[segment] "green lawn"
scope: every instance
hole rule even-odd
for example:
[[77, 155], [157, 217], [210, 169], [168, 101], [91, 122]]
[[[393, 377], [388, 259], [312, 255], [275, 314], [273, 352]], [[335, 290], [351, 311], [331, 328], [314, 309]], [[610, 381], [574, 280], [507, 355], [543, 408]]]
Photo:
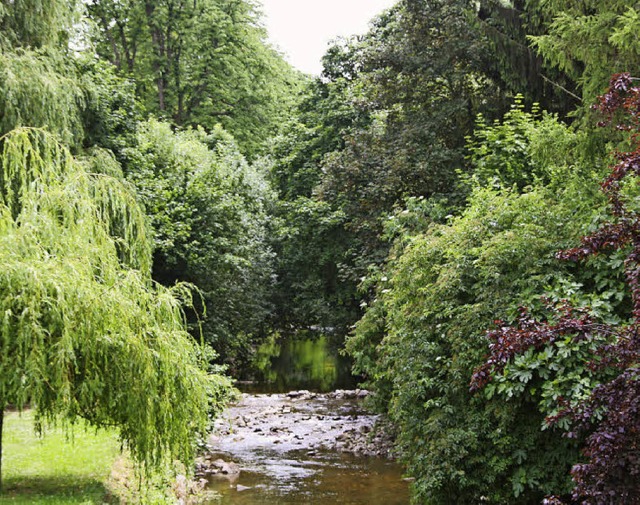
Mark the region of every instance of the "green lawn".
[[0, 504], [100, 504], [107, 503], [107, 485], [112, 467], [119, 454], [119, 443], [113, 433], [103, 431], [85, 430], [80, 424], [74, 431], [74, 439], [69, 441], [61, 429], [49, 430], [43, 438], [39, 438], [34, 434], [32, 415], [27, 411], [21, 415], [14, 413], [5, 414], [2, 458], [3, 492], [0, 496]]

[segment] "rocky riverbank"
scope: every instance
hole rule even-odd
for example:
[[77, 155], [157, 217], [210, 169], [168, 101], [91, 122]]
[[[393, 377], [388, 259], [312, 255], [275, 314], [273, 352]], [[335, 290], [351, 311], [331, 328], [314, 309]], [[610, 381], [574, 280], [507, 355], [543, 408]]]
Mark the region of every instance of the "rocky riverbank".
[[364, 390], [338, 390], [330, 393], [320, 394], [303, 390], [280, 394], [244, 394], [218, 420], [207, 444], [208, 450], [198, 461], [198, 476], [207, 480], [206, 491], [217, 493], [219, 499], [206, 502], [218, 505], [285, 505], [343, 503], [354, 505], [407, 505], [409, 501], [408, 483], [402, 479], [402, 467], [392, 460], [392, 439], [382, 417], [368, 413], [362, 403], [369, 393]]
[[352, 390], [339, 390], [324, 394], [315, 393], [304, 390], [281, 394], [243, 395], [238, 402], [230, 407], [216, 423], [208, 444], [209, 452], [199, 459], [197, 470], [199, 475], [207, 476], [214, 475], [225, 476], [232, 480], [241, 472], [241, 465], [220, 458], [220, 454], [231, 454], [239, 461], [254, 460], [253, 454], [269, 451], [281, 454], [290, 452], [303, 453], [309, 457], [331, 451], [361, 456], [393, 458], [393, 440], [389, 432], [388, 426], [380, 416], [366, 413], [361, 402], [369, 395], [366, 390]]

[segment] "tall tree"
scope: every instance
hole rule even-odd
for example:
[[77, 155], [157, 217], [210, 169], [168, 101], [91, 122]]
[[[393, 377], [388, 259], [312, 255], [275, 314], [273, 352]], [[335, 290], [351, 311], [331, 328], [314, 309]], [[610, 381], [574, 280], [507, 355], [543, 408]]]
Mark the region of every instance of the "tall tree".
[[501, 84], [502, 88], [512, 90], [523, 95], [527, 105], [538, 103], [545, 110], [565, 115], [573, 110], [580, 101], [579, 91], [573, 77], [546, 63], [543, 57], [531, 46], [529, 37], [534, 36], [545, 35], [547, 31], [548, 12], [544, 9], [534, 9], [532, 0], [482, 0], [478, 5], [477, 20], [481, 34], [485, 37], [491, 51], [494, 62], [489, 71], [492, 78]]
[[258, 167], [248, 164], [229, 134], [219, 128], [208, 134], [201, 129], [173, 132], [169, 124], [152, 120], [140, 126], [136, 145], [124, 150], [124, 166], [127, 179], [134, 184], [153, 225], [155, 246], [153, 266], [153, 278], [167, 286], [179, 281], [191, 282], [200, 289], [207, 313], [200, 316], [205, 338], [222, 354], [226, 362], [232, 363], [237, 354], [246, 351], [252, 335], [258, 332], [270, 308], [267, 297], [271, 284], [273, 254], [267, 242], [267, 209], [274, 197]]
[[[464, 194], [456, 183], [458, 169], [467, 170], [465, 137], [471, 133], [478, 111], [492, 119], [504, 111], [514, 80], [500, 79], [502, 67], [497, 67], [475, 2], [464, 0], [400, 1], [377, 18], [365, 36], [336, 44], [325, 54], [323, 77], [310, 85], [309, 95], [298, 109], [297, 122], [282, 139], [272, 175], [278, 189], [287, 200], [288, 216], [295, 216], [300, 234], [290, 233], [291, 243], [278, 246], [295, 254], [302, 248], [293, 244], [297, 237], [306, 236], [300, 218], [321, 219], [330, 214], [324, 209], [320, 216], [308, 212], [319, 201], [326, 203], [338, 218], [329, 230], [323, 226], [307, 227], [329, 232], [313, 253], [315, 268], [306, 269], [307, 280], [288, 274], [281, 276], [283, 292], [292, 293], [290, 282], [309, 291], [297, 300], [305, 300], [305, 307], [315, 296], [318, 306], [327, 306], [329, 312], [357, 317], [359, 301], [356, 287], [369, 268], [383, 263], [390, 245], [380, 238], [384, 217], [409, 196], [447, 200], [452, 207], [463, 202]], [[290, 212], [298, 201], [300, 213]], [[291, 266], [284, 258], [283, 271]]]
[[121, 73], [134, 78], [137, 82], [139, 95], [149, 111], [180, 125], [200, 125], [210, 130], [219, 122], [237, 139], [246, 154], [255, 154], [267, 138], [275, 133], [290, 103], [292, 90], [297, 86], [298, 77], [290, 66], [266, 42], [266, 32], [259, 24], [259, 17], [251, 3], [244, 0], [188, 0], [136, 1], [92, 0], [88, 5], [88, 13], [98, 27], [98, 50], [101, 56], [113, 63]]
[[3, 134], [19, 126], [45, 127], [60, 136], [63, 141], [70, 145], [78, 145], [83, 137], [81, 111], [84, 104], [84, 93], [79, 81], [74, 63], [67, 58], [68, 44], [73, 28], [73, 21], [77, 19], [75, 2], [70, 0], [1, 0], [0, 9], [0, 133]]
[[588, 106], [606, 87], [612, 72], [634, 72], [640, 64], [640, 43], [636, 35], [640, 27], [640, 16], [638, 12], [638, 3], [633, 0], [529, 0], [528, 8], [544, 20], [545, 28], [543, 34], [536, 34], [532, 39], [534, 47], [547, 61], [564, 72], [577, 82], [580, 87], [584, 102]]
[[324, 58], [326, 73], [337, 77], [329, 79], [317, 79], [309, 83], [298, 107], [296, 115], [276, 141], [272, 155], [274, 161], [270, 171], [270, 181], [280, 198], [274, 209], [276, 222], [283, 223], [272, 236], [274, 249], [277, 253], [277, 281], [274, 296], [275, 311], [271, 320], [276, 327], [285, 330], [313, 327], [333, 328], [343, 334], [357, 317], [358, 312], [353, 283], [342, 277], [340, 272], [351, 237], [345, 230], [346, 214], [330, 202], [323, 201], [318, 197], [317, 190], [323, 179], [322, 162], [329, 153], [343, 149], [345, 144], [344, 135], [356, 127], [364, 127], [371, 122], [368, 112], [349, 99], [351, 84], [356, 75], [352, 70], [340, 78], [339, 66], [356, 64], [348, 55], [352, 48], [346, 44], [334, 46]]
[[41, 130], [21, 129], [1, 138], [0, 162], [0, 309], [3, 315], [0, 325], [0, 415], [8, 405], [21, 410], [29, 405], [35, 412], [36, 428], [40, 431], [47, 421], [60, 420], [68, 424], [80, 416], [96, 427], [115, 427], [136, 460], [150, 469], [174, 457], [188, 464], [194, 456], [196, 436], [205, 433], [211, 398], [219, 398], [226, 388], [223, 378], [207, 374], [203, 350], [197, 346], [185, 330], [181, 301], [190, 302], [190, 292], [184, 285], [168, 290], [153, 283], [150, 276], [151, 250], [144, 214], [130, 191], [120, 181], [106, 175], [88, 172], [49, 135]]
[[46, 46], [66, 47], [72, 30], [74, 21], [78, 20], [77, 1], [73, 0], [1, 0], [0, 5], [0, 47], [40, 48]]

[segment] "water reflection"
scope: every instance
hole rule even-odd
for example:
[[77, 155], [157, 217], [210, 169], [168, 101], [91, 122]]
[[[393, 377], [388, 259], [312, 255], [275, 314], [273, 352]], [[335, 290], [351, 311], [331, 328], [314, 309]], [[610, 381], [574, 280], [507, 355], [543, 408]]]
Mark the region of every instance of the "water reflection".
[[273, 468], [268, 471], [250, 471], [242, 473], [238, 482], [231, 483], [223, 480], [212, 480], [210, 487], [222, 496], [212, 503], [228, 505], [298, 505], [302, 504], [317, 505], [339, 504], [344, 505], [407, 505], [409, 501], [408, 485], [402, 481], [400, 467], [388, 461], [376, 459], [356, 458], [343, 455], [326, 455], [324, 460], [315, 461], [304, 459], [295, 461], [279, 460], [281, 475], [273, 477]]
[[284, 392], [301, 389], [319, 392], [326, 392], [338, 389], [349, 389], [357, 387], [357, 380], [350, 374], [351, 364], [348, 358], [340, 355], [337, 346], [333, 345], [326, 335], [316, 337], [294, 337], [273, 339], [261, 345], [258, 349], [251, 369], [242, 377], [252, 382], [240, 385], [244, 391], [269, 393]]

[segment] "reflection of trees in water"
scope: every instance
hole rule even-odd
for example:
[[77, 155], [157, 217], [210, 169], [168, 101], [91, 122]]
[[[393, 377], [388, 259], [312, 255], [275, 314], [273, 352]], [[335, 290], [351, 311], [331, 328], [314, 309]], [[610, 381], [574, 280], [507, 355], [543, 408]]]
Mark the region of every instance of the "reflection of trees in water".
[[354, 385], [350, 373], [350, 365], [346, 359], [340, 356], [336, 347], [330, 344], [329, 340], [325, 335], [314, 338], [300, 338], [272, 339], [264, 343], [257, 351], [253, 364], [254, 368], [258, 373], [256, 378], [269, 384], [268, 389], [274, 391], [283, 391], [302, 388], [323, 391], [329, 391], [337, 387], [345, 387]]
[[279, 356], [281, 351], [281, 347], [274, 336], [272, 336], [258, 348], [256, 354], [252, 363], [252, 367], [258, 372], [260, 380], [271, 383], [276, 381], [278, 373], [272, 368], [271, 361]]

